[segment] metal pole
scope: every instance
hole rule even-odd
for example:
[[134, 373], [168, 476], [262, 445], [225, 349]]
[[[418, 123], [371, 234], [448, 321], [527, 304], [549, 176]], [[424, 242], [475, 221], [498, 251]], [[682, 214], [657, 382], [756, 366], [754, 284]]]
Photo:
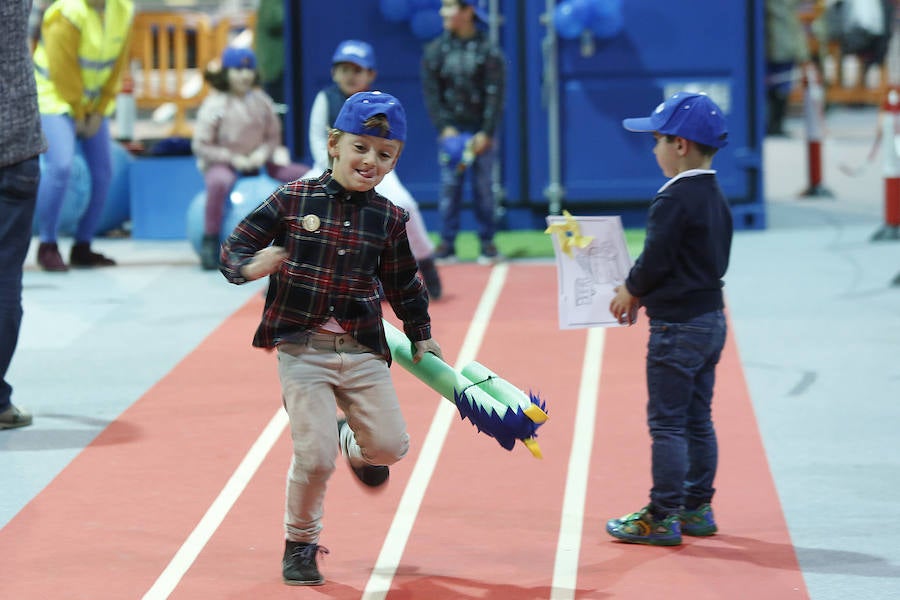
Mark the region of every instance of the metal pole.
[[[503, 184], [502, 175], [502, 156], [498, 151], [497, 156], [492, 169], [492, 193], [495, 203], [495, 219], [498, 223], [504, 218], [506, 210], [504, 202], [506, 194]], [[500, 0], [490, 0], [489, 5], [489, 38], [494, 45], [500, 46], [500, 30], [501, 18], [499, 4]], [[494, 139], [494, 145], [499, 144], [498, 138], [495, 134]]]
[[548, 117], [548, 161], [549, 183], [544, 193], [548, 200], [548, 214], [557, 215], [561, 214], [564, 191], [561, 182], [560, 127], [558, 53], [557, 38], [553, 22], [553, 15], [555, 7], [555, 0], [546, 0], [546, 12], [542, 17], [542, 21], [547, 30], [542, 46], [544, 62], [543, 67], [543, 97]]

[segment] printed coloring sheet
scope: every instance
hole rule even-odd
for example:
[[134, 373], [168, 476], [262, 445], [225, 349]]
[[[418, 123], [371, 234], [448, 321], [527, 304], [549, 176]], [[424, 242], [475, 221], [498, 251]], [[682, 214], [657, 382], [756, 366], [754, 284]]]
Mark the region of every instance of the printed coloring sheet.
[[548, 216], [546, 220], [552, 236], [558, 273], [559, 313], [559, 324], [561, 329], [572, 329], [594, 327], [617, 327], [621, 325], [609, 311], [609, 305], [614, 295], [614, 288], [622, 284], [633, 264], [628, 252], [621, 220], [619, 216], [605, 217], [596, 216], [578, 217], [566, 216]]

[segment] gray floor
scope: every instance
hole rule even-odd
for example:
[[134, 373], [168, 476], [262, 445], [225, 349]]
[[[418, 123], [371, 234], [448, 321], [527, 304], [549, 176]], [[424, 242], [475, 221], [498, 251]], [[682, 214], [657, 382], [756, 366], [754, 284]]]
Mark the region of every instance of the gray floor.
[[[900, 520], [896, 516], [900, 494], [900, 442], [895, 432], [900, 416], [900, 290], [890, 283], [900, 271], [900, 242], [870, 242], [870, 236], [882, 225], [884, 199], [880, 157], [855, 179], [842, 173], [838, 166], [863, 163], [877, 127], [875, 110], [834, 110], [828, 115], [829, 137], [825, 145], [825, 183], [835, 194], [834, 198], [799, 199], [796, 195], [806, 187], [806, 148], [799, 119], [790, 120], [792, 138], [767, 140], [765, 152], [768, 229], [737, 234], [726, 289], [736, 336], [771, 468], [811, 596], [815, 600], [900, 598]], [[97, 245], [122, 261], [118, 268], [59, 276], [28, 269], [25, 280], [25, 319], [21, 341], [10, 375], [17, 400], [37, 415], [33, 427], [0, 433], [5, 468], [0, 471], [0, 528], [4, 525], [94, 437], [192, 349], [223, 319], [260, 289], [260, 285], [226, 286], [219, 273], [202, 273], [187, 242], [138, 242], [127, 240], [99, 240]]]

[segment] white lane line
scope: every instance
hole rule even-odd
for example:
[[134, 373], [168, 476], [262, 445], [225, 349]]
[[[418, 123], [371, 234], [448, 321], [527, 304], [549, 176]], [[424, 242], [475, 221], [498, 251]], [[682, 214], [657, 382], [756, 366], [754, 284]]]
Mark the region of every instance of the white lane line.
[[163, 600], [168, 598], [222, 522], [288, 424], [287, 414], [283, 409], [279, 409], [250, 449], [210, 507], [153, 585], [143, 596], [143, 600]]
[[575, 597], [588, 477], [593, 444], [596, 407], [605, 337], [605, 328], [594, 328], [589, 330], [584, 355], [571, 453], [569, 461], [558, 543], [556, 552], [550, 600], [569, 600]]
[[[375, 565], [362, 595], [362, 600], [380, 600], [386, 597], [399, 564], [427, 488], [440, 454], [450, 426], [458, 412], [451, 402], [441, 399], [409, 481], [405, 489]], [[456, 363], [456, 368], [460, 368], [475, 359], [508, 274], [508, 264], [502, 263], [493, 267], [489, 280], [470, 325]]]

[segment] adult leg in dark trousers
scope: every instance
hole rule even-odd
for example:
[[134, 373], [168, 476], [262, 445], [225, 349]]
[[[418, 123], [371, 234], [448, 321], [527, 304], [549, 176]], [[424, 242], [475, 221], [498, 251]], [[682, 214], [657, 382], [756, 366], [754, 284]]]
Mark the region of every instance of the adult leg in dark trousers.
[[22, 303], [23, 265], [31, 239], [32, 224], [40, 175], [39, 161], [36, 156], [14, 164], [0, 168], [0, 430], [31, 425], [32, 418], [29, 413], [11, 403], [12, 388], [5, 378], [17, 344], [23, 312]]

